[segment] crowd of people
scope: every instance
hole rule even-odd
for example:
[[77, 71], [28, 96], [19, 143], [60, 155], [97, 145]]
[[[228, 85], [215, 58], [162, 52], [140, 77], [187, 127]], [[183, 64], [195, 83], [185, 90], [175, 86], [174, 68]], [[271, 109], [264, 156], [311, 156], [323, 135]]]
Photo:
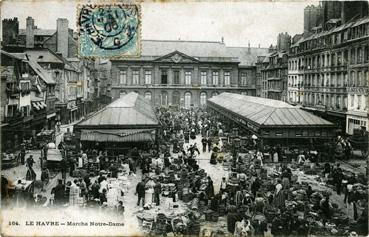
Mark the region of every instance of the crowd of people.
[[[266, 158], [258, 145], [258, 138], [254, 135], [250, 136], [248, 144], [236, 144], [237, 136], [230, 137], [231, 130], [215, 117], [200, 109], [182, 110], [172, 111], [163, 107], [156, 110], [162, 130], [156, 145], [152, 144], [145, 149], [133, 147], [125, 155], [109, 153], [98, 145], [80, 151], [74, 159], [64, 160], [61, 166], [62, 177], [51, 191], [50, 205], [57, 206], [77, 205], [98, 207], [108, 210], [109, 194], [112, 187], [111, 180], [118, 180], [124, 176], [139, 180], [133, 190], [137, 198], [136, 206], [144, 213], [159, 207], [165, 211], [169, 200], [170, 211], [180, 205], [186, 211], [177, 215], [186, 219], [179, 228], [177, 223], [168, 228], [161, 228], [157, 217], [151, 230], [156, 234], [174, 233], [199, 235], [201, 218], [205, 217], [205, 221], [225, 220], [226, 228], [214, 230], [212, 234], [232, 234], [236, 236], [248, 236], [253, 235], [262, 236], [269, 231], [275, 236], [320, 234], [339, 235], [347, 234], [353, 231], [361, 235], [367, 235], [367, 207], [362, 208], [367, 201], [367, 191], [365, 187], [365, 178], [345, 173], [339, 164], [327, 163], [321, 166], [317, 154], [302, 152], [290, 152], [291, 159], [283, 160], [289, 162], [281, 163], [281, 157], [285, 157], [287, 153], [278, 145], [269, 149], [270, 159]], [[209, 164], [223, 168], [224, 174], [219, 185], [219, 190], [215, 186], [212, 174], [206, 173], [200, 162], [202, 153], [210, 154]], [[49, 171], [45, 167], [41, 173], [42, 187], [46, 186], [50, 178]], [[125, 209], [124, 198], [113, 205], [116, 212], [123, 213]], [[25, 162], [32, 177], [33, 158], [29, 157]], [[309, 176], [311, 181], [301, 181], [298, 176]], [[122, 193], [118, 196], [124, 196], [128, 190], [119, 189]], [[171, 222], [179, 216], [171, 216]], [[67, 180], [67, 166], [70, 174]], [[343, 198], [344, 207], [339, 203]], [[44, 150], [42, 157], [48, 156]]]

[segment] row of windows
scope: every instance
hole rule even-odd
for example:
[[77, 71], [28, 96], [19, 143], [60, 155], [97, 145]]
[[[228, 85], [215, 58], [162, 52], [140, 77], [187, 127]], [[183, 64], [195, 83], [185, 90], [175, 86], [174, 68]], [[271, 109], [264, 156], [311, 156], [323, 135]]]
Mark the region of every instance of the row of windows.
[[[349, 73], [350, 77], [349, 78], [347, 73], [327, 74], [314, 74], [304, 75], [304, 81], [300, 82], [300, 86], [306, 86], [321, 87], [319, 86], [326, 87], [359, 86], [367, 86], [368, 82], [367, 80], [368, 76], [368, 71], [352, 71]], [[297, 86], [297, 76], [289, 76], [289, 86]]]
[[[128, 84], [127, 77], [127, 70], [119, 70], [119, 84], [124, 85]], [[138, 85], [140, 80], [140, 75], [139, 70], [132, 70], [132, 85]], [[145, 84], [147, 85], [152, 84], [152, 70], [145, 70], [144, 74]], [[178, 85], [180, 84], [180, 70], [173, 70], [173, 84]], [[200, 71], [200, 81], [201, 85], [207, 85], [207, 79], [208, 75], [207, 71]], [[168, 74], [167, 70], [161, 70], [161, 84], [168, 85]], [[192, 71], [185, 71], [185, 85], [192, 85]], [[219, 71], [212, 71], [212, 85], [219, 85]], [[224, 84], [229, 86], [231, 81], [231, 73], [228, 71], [224, 71]], [[246, 86], [247, 80], [246, 73], [241, 73], [241, 84]]]
[[352, 64], [356, 64], [364, 62], [368, 62], [369, 57], [368, 46], [359, 46], [357, 47], [352, 47], [351, 49], [347, 49], [343, 51], [339, 51], [331, 53], [315, 55], [307, 57], [297, 60], [290, 60], [288, 65], [288, 69], [291, 70], [303, 69], [305, 64], [307, 69], [311, 69], [323, 67], [328, 66], [338, 66]]
[[339, 31], [335, 33], [323, 35], [319, 37], [315, 37], [314, 39], [301, 43], [298, 47], [294, 48], [293, 52], [295, 53], [297, 52], [301, 52], [313, 49], [318, 48], [326, 47], [332, 45], [338, 45], [346, 41], [361, 37], [368, 36], [368, 30], [369, 24], [363, 24], [352, 28], [348, 28], [341, 31]]
[[366, 127], [366, 121], [362, 121], [355, 119], [350, 119], [352, 118], [348, 119], [348, 122], [353, 124], [362, 126]]
[[329, 108], [335, 108], [340, 109], [347, 108], [347, 97], [345, 96], [342, 97], [338, 95], [337, 96], [331, 95], [333, 96], [327, 95], [329, 94], [324, 95], [313, 93], [305, 93], [304, 96], [304, 104], [315, 106], [313, 105], [321, 105], [326, 106]]

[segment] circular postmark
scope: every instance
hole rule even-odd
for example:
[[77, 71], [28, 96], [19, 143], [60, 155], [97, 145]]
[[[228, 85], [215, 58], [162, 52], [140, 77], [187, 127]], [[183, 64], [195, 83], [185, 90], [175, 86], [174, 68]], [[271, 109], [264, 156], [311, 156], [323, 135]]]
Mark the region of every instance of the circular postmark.
[[120, 49], [121, 48], [128, 44], [136, 37], [138, 28], [138, 7], [135, 5], [104, 5], [100, 6], [90, 5], [84, 5], [80, 11], [79, 20], [80, 34], [85, 34], [95, 46], [101, 49], [110, 50]]

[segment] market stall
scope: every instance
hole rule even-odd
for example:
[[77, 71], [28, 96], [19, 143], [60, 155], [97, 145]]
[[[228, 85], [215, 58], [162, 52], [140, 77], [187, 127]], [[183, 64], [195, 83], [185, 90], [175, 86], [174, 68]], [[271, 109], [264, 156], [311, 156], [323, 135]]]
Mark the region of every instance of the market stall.
[[77, 140], [81, 142], [83, 150], [90, 149], [108, 150], [116, 155], [121, 154], [125, 154], [128, 152], [128, 148], [137, 147], [144, 147], [150, 144], [155, 144], [157, 139], [159, 124], [153, 109], [149, 101], [148, 101], [136, 93], [132, 92], [118, 99], [75, 125], [73, 130], [76, 135]]

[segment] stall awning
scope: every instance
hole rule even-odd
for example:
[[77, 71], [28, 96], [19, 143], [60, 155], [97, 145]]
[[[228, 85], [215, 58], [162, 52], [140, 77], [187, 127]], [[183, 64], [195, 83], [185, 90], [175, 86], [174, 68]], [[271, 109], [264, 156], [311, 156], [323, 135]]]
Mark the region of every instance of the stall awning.
[[32, 106], [38, 110], [40, 110], [41, 109], [39, 105], [39, 102], [35, 102], [31, 104], [34, 105]]
[[100, 129], [96, 130], [81, 130], [81, 141], [85, 141], [106, 142], [149, 142], [155, 140], [155, 129], [127, 129], [109, 130]]
[[48, 106], [43, 102], [42, 101], [38, 103], [44, 108], [46, 108]]

